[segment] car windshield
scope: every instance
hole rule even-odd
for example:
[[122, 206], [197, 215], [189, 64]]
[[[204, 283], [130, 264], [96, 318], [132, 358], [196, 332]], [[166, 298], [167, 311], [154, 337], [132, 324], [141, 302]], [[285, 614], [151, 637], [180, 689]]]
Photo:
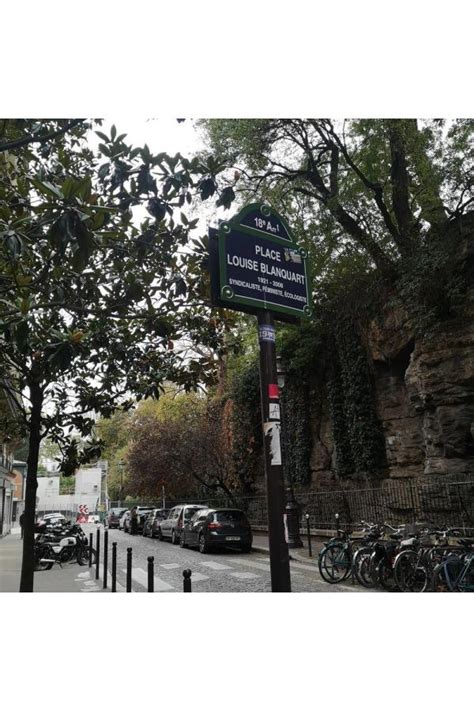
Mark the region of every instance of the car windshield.
[[215, 520], [219, 522], [245, 522], [246, 520], [245, 514], [241, 511], [237, 510], [232, 510], [228, 511], [219, 511], [215, 513]]

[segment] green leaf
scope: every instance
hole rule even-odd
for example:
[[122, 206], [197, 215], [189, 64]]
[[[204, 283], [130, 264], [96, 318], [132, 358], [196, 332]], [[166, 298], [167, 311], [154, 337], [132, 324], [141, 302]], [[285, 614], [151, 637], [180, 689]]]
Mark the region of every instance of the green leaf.
[[112, 125], [111, 130], [111, 136], [112, 142], [115, 141], [115, 138], [117, 134], [117, 131], [115, 125]]
[[204, 201], [210, 197], [215, 193], [216, 189], [216, 184], [212, 178], [206, 178], [199, 183], [199, 188], [202, 200]]
[[35, 188], [44, 195], [56, 197], [63, 199], [63, 195], [61, 191], [58, 187], [51, 183], [47, 181], [41, 181], [37, 179], [33, 178], [31, 181]]
[[226, 187], [222, 192], [220, 198], [216, 202], [216, 206], [222, 206], [226, 209], [229, 209], [232, 203], [235, 198], [235, 194], [232, 187]]
[[108, 142], [109, 140], [108, 136], [106, 134], [99, 131], [95, 131], [96, 135], [100, 137], [99, 138], [105, 142]]

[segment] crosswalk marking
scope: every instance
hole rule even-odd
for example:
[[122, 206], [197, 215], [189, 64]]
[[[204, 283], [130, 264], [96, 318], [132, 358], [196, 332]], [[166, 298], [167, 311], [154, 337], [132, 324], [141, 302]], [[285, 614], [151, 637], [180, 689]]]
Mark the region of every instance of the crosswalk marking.
[[159, 564], [159, 566], [165, 569], [175, 569], [180, 567], [180, 564], [178, 563], [171, 563], [167, 564]]
[[194, 582], [198, 582], [206, 580], [209, 580], [209, 576], [204, 575], [200, 573], [198, 573], [192, 572], [191, 581]]
[[[146, 588], [148, 587], [148, 575], [146, 571], [142, 569], [138, 568], [132, 568], [132, 580], [138, 583]], [[154, 578], [154, 591], [158, 592], [170, 590], [174, 590], [174, 587], [155, 575]], [[127, 571], [125, 568], [121, 571], [126, 575]]]
[[270, 569], [270, 563], [260, 563], [255, 561], [251, 561], [247, 559], [236, 558], [231, 560], [233, 561], [231, 562], [250, 567], [268, 572]]
[[202, 562], [201, 565], [217, 571], [218, 570], [232, 569], [231, 566], [226, 565], [212, 561], [208, 561], [210, 562]]
[[253, 579], [262, 577], [258, 575], [253, 573], [248, 572], [244, 572], [238, 571], [239, 572], [234, 572], [229, 574], [230, 576], [241, 579]]

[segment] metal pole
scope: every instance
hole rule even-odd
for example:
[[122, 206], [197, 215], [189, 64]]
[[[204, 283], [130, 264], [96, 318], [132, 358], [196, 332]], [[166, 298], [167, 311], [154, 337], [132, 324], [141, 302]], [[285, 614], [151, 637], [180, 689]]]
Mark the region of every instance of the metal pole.
[[127, 551], [127, 562], [126, 585], [126, 591], [127, 593], [132, 591], [132, 548], [128, 546]]
[[189, 569], [187, 569], [183, 571], [183, 592], [192, 592], [191, 583], [191, 579], [192, 571]]
[[93, 541], [93, 533], [90, 533], [89, 536], [89, 567], [92, 567], [92, 561]]
[[99, 579], [100, 556], [100, 529], [97, 529], [96, 536], [96, 580]]
[[147, 557], [148, 563], [148, 592], [154, 592], [154, 557], [152, 556]]
[[103, 573], [103, 589], [107, 588], [107, 584], [108, 562], [108, 532], [109, 531], [105, 530], [104, 537], [104, 550]]
[[280, 438], [280, 402], [276, 366], [275, 331], [273, 316], [269, 311], [260, 311], [257, 318], [260, 348], [260, 383], [262, 416], [265, 456], [265, 471], [267, 491], [271, 584], [272, 592], [290, 592], [291, 588], [288, 545], [285, 540], [284, 521], [283, 517], [285, 504], [283, 473]]
[[112, 578], [112, 592], [116, 592], [116, 588], [117, 566], [117, 543], [113, 541], [112, 546], [112, 570], [111, 574]]
[[305, 515], [307, 530], [308, 551], [309, 558], [310, 557], [312, 557], [312, 548], [311, 541], [310, 528], [310, 524], [309, 520], [310, 518], [309, 513], [306, 513]]

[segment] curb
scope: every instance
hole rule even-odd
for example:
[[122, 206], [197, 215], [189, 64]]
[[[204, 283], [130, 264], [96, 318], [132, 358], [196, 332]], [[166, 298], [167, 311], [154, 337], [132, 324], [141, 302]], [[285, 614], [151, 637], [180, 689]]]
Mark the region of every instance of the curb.
[[[293, 553], [289, 553], [289, 559], [292, 560], [305, 563], [314, 561], [314, 556], [311, 558], [306, 558], [297, 554]], [[252, 546], [252, 551], [269, 555], [269, 549], [264, 547], [258, 546]]]

